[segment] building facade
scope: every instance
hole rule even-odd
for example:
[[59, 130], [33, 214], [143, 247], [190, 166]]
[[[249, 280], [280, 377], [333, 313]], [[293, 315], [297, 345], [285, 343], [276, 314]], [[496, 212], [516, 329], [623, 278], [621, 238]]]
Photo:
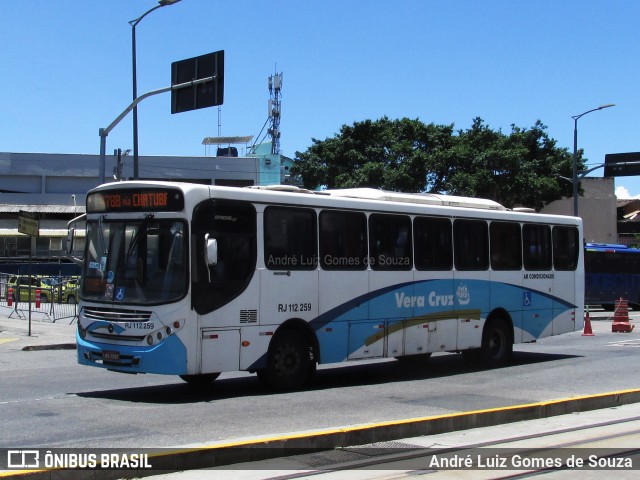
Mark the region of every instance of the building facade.
[[[578, 214], [583, 220], [585, 241], [589, 243], [618, 243], [617, 216], [617, 202], [615, 194], [615, 178], [584, 177], [581, 181], [583, 193], [578, 200]], [[565, 215], [573, 215], [573, 197], [568, 197], [551, 203], [542, 209], [542, 213]]]
[[[62, 257], [68, 221], [84, 212], [87, 192], [100, 184], [100, 155], [37, 153], [22, 153], [0, 152], [0, 262], [20, 260], [30, 255], [39, 260], [56, 260]], [[185, 157], [171, 156], [140, 156], [138, 164], [139, 178], [143, 180], [157, 180], [189, 182], [211, 185], [238, 186], [265, 185], [290, 183], [289, 170], [293, 160], [281, 155], [270, 153], [270, 143], [256, 147], [254, 154], [242, 157], [232, 156], [236, 152], [231, 149], [225, 150], [226, 156]], [[122, 156], [120, 165], [115, 155], [110, 155], [106, 157], [104, 177], [106, 182], [133, 179], [133, 159], [128, 156]], [[38, 214], [40, 218], [39, 237], [30, 237], [17, 231], [19, 211], [25, 211]]]

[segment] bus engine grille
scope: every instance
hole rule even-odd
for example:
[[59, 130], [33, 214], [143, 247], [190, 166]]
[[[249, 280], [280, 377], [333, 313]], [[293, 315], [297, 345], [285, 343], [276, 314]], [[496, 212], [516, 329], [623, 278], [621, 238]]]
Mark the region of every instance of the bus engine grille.
[[150, 320], [152, 313], [148, 311], [127, 310], [93, 307], [85, 307], [83, 310], [84, 317], [91, 320], [99, 320], [111, 322], [146, 322]]

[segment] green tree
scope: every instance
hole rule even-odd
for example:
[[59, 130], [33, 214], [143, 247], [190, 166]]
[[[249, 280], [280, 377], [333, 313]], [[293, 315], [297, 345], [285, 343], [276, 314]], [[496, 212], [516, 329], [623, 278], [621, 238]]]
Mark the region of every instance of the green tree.
[[321, 141], [312, 138], [312, 146], [305, 152], [296, 152], [292, 174], [301, 176], [304, 187], [314, 189], [321, 186], [332, 188], [367, 187], [380, 188], [387, 190], [413, 192], [424, 190], [429, 153], [441, 148], [448, 148], [453, 135], [453, 126], [426, 125], [418, 120], [403, 119], [393, 120], [384, 117], [376, 121], [367, 120], [355, 123], [351, 126], [343, 125], [338, 136]]
[[[369, 120], [342, 127], [339, 134], [322, 142], [312, 138], [312, 145], [306, 152], [297, 152], [292, 173], [301, 177], [306, 188], [314, 189], [323, 186], [330, 188], [371, 187], [394, 191], [415, 192], [426, 191], [493, 199], [508, 207], [524, 205], [540, 209], [547, 203], [571, 194], [571, 182], [562, 182], [558, 177], [572, 177], [572, 156], [566, 148], [558, 148], [555, 141], [548, 136], [545, 126], [538, 120], [532, 128], [520, 128], [512, 125], [509, 135], [491, 129], [479, 118], [475, 118], [470, 129], [454, 132], [453, 125], [425, 124], [419, 120], [404, 119], [394, 120], [384, 117], [376, 121]], [[578, 165], [582, 167], [582, 152], [579, 152]]]

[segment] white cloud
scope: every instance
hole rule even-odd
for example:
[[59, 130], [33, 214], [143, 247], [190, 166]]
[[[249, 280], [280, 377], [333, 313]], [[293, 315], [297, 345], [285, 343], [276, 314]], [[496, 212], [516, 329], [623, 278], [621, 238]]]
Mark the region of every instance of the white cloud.
[[617, 186], [615, 190], [615, 194], [618, 199], [629, 199], [632, 197], [631, 196], [628, 190], [623, 186]]
[[615, 194], [618, 200], [619, 199], [640, 199], [640, 194], [632, 196], [629, 192], [627, 188], [623, 186], [617, 186], [615, 190]]

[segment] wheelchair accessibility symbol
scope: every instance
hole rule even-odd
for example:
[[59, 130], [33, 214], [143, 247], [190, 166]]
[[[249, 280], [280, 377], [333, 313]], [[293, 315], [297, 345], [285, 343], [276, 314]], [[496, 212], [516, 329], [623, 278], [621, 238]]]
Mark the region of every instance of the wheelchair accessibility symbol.
[[523, 306], [526, 307], [531, 306], [532, 303], [531, 298], [531, 291], [527, 290], [523, 292]]
[[118, 301], [124, 301], [125, 294], [125, 290], [124, 287], [119, 287], [117, 288], [116, 289], [115, 296], [115, 300]]

